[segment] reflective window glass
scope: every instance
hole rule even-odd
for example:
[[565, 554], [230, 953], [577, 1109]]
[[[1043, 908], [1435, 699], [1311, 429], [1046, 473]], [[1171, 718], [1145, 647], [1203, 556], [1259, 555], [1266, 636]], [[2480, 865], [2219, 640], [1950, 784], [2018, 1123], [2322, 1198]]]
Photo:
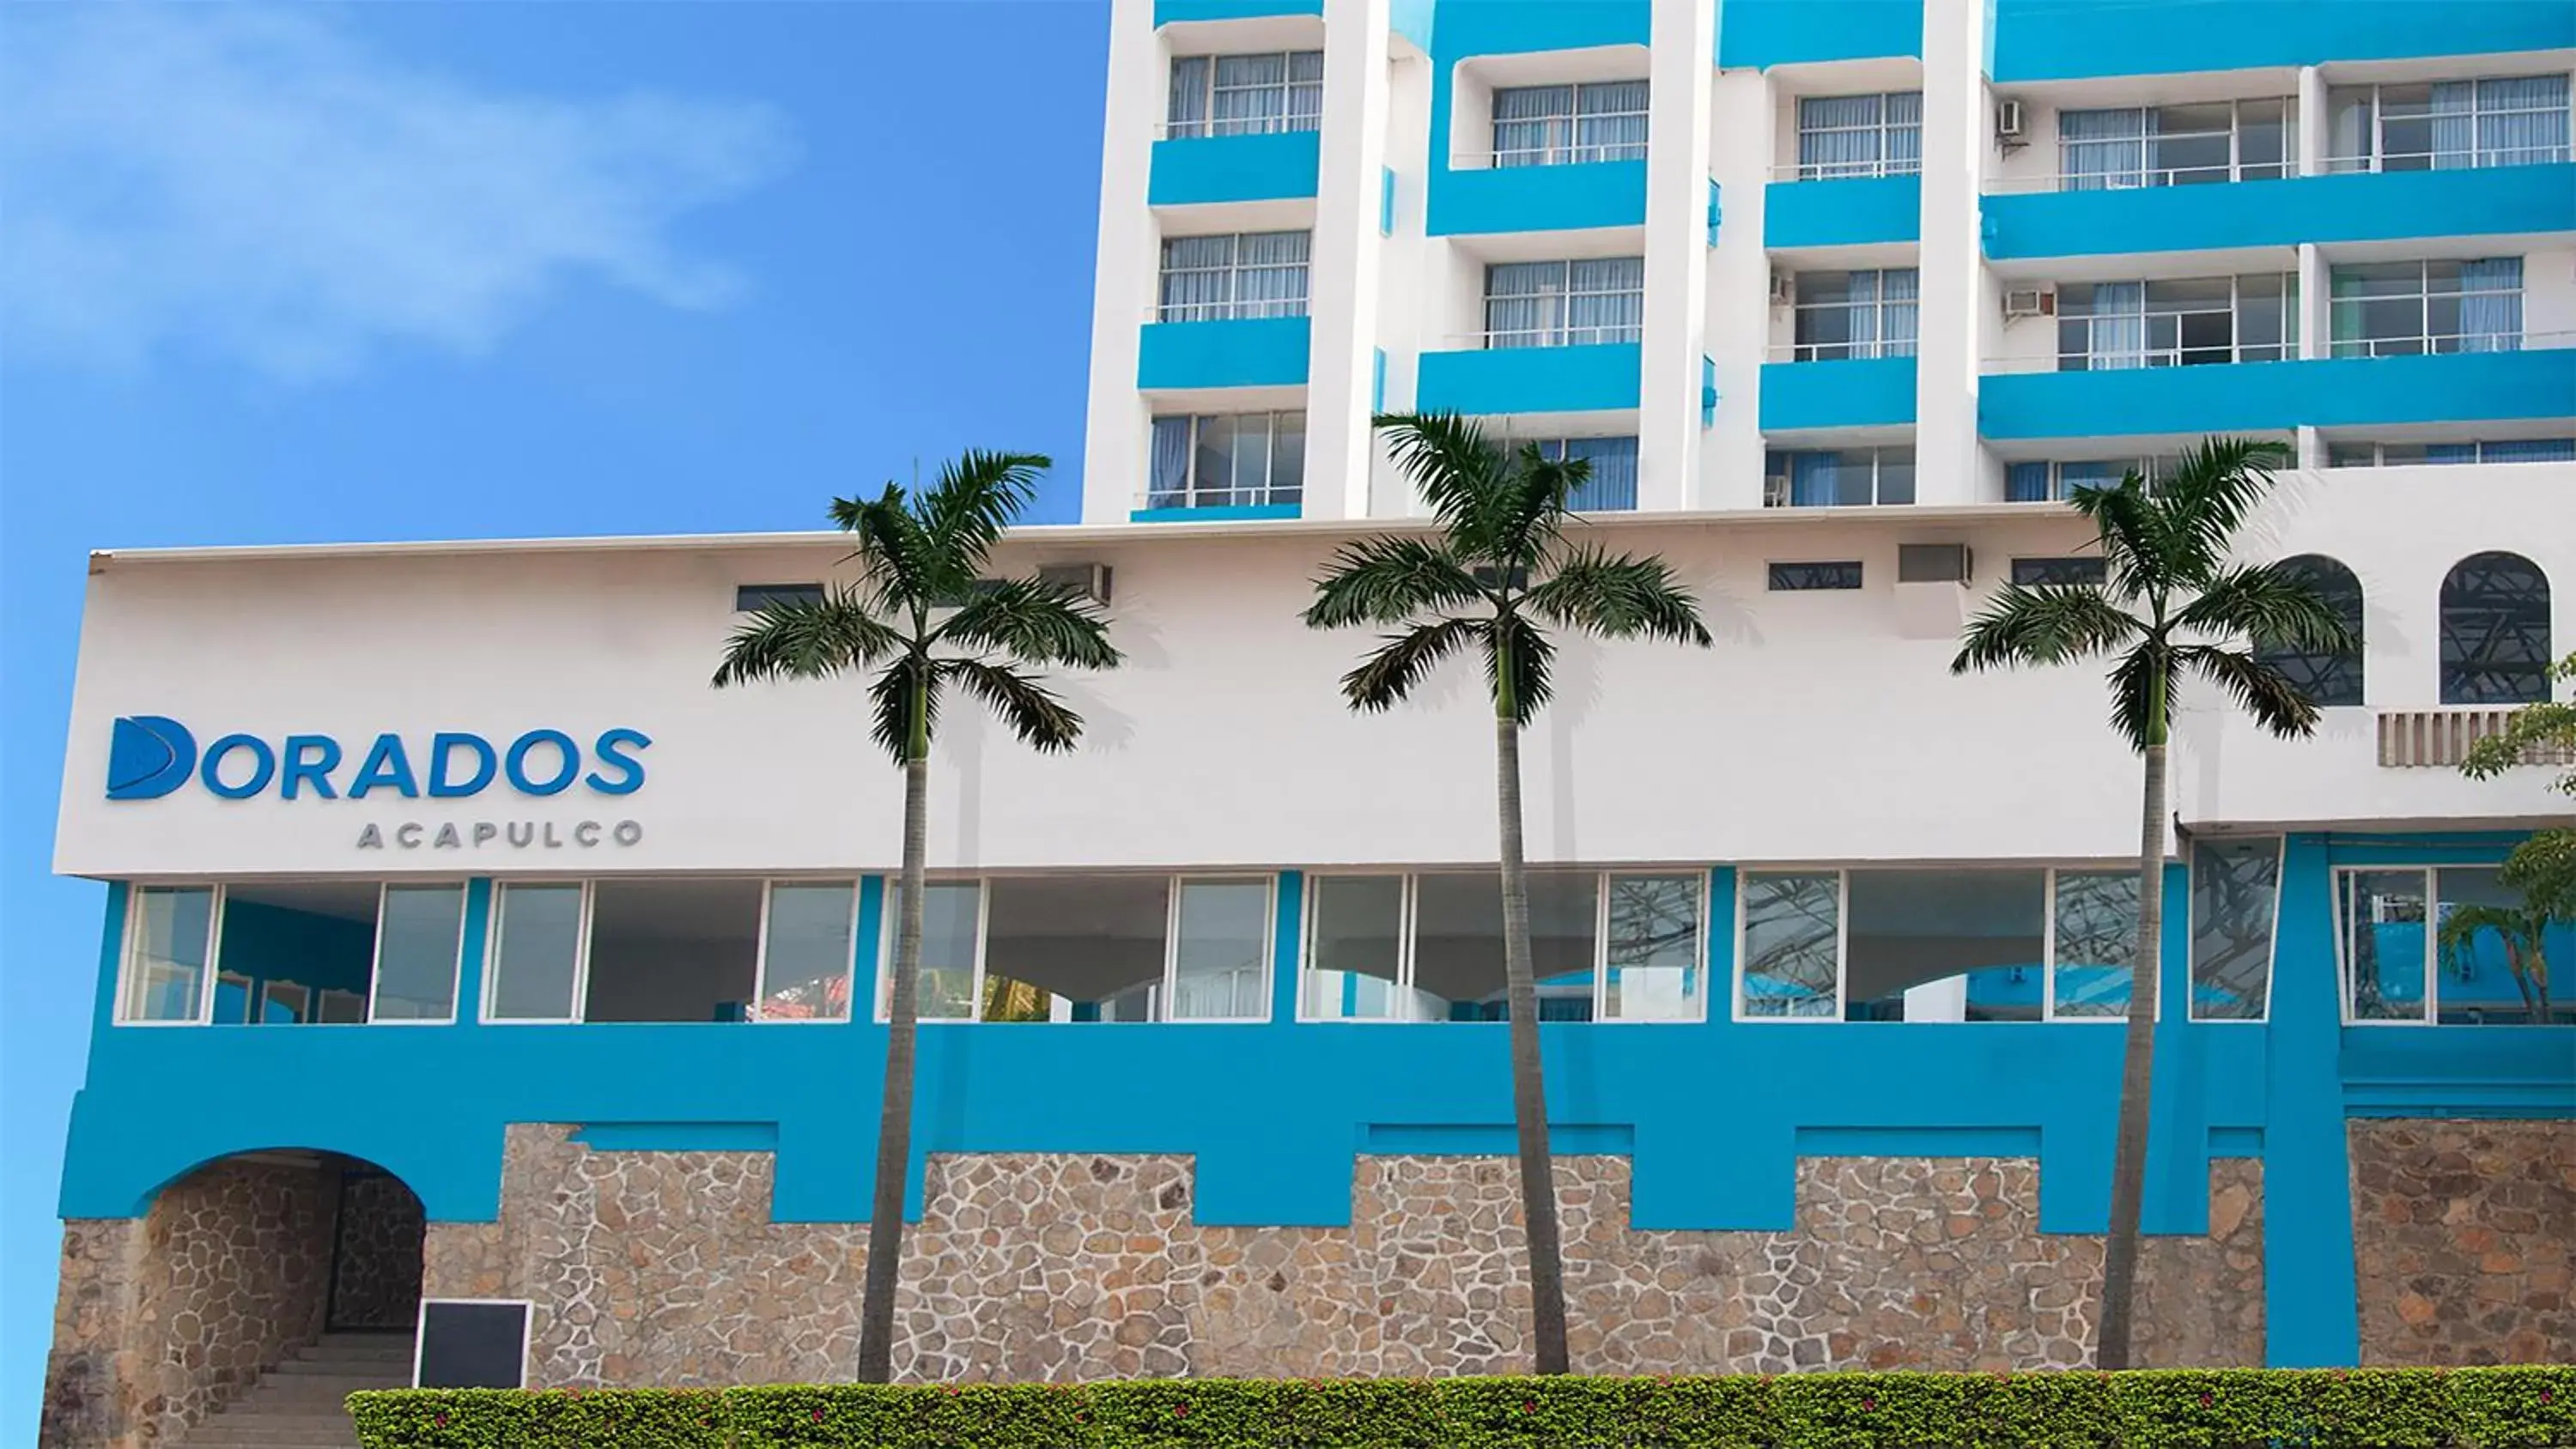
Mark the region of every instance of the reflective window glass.
[[1185, 881], [1181, 883], [1173, 969], [1170, 1020], [1255, 1019], [1268, 1016], [1265, 990], [1269, 949], [1270, 884], [1266, 879], [1226, 881]]
[[372, 1020], [449, 1020], [453, 1018], [464, 908], [465, 886], [457, 885], [390, 885], [384, 891], [375, 957], [375, 978], [370, 1010]]
[[2055, 878], [2053, 1011], [2057, 1018], [2115, 1017], [2125, 1015], [2130, 1005], [2132, 970], [2136, 957], [2139, 904], [2137, 873], [2058, 871]]
[[2265, 1016], [2272, 959], [2281, 845], [2278, 836], [2249, 839], [2194, 841], [2191, 864], [2191, 1015], [2196, 1020], [2255, 1020]]
[[216, 893], [211, 887], [142, 886], [131, 889], [129, 903], [131, 925], [121, 1017], [122, 1021], [195, 1022], [204, 1011]]
[[1317, 877], [1312, 892], [1311, 958], [1305, 988], [1304, 1014], [1315, 1019], [1409, 1019], [1404, 992], [1399, 983], [1405, 879], [1401, 875]]
[[489, 1012], [495, 1020], [564, 1021], [573, 1018], [583, 932], [584, 888], [579, 884], [511, 884], [498, 887]]
[[844, 1020], [849, 1016], [856, 884], [845, 882], [777, 882], [770, 885], [763, 936], [758, 1018], [764, 1020]]
[[2344, 871], [2339, 878], [2348, 1015], [2354, 1021], [2426, 1020], [2429, 1007], [2426, 973], [2429, 945], [2426, 871], [2418, 870]]
[[1600, 1015], [1613, 1020], [1687, 1020], [1701, 1015], [1700, 878], [1695, 875], [1612, 875], [1608, 879], [1608, 938]]
[[1841, 893], [1839, 877], [1832, 873], [1744, 873], [1744, 943], [1741, 986], [1744, 1015], [1751, 1017], [1831, 1018], [1838, 1015]]

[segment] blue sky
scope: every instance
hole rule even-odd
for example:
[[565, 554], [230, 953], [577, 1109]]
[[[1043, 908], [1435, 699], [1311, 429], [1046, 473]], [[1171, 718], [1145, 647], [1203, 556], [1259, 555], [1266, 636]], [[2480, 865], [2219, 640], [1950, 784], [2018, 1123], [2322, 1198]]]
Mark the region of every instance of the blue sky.
[[85, 1053], [102, 889], [48, 873], [86, 550], [116, 546], [795, 528], [819, 524], [823, 503], [969, 445], [1041, 449], [1060, 461], [1038, 518], [1071, 518], [1077, 506], [1107, 9], [1094, 1], [849, 3], [599, 5], [567, 3], [250, 7], [0, 6], [0, 832], [0, 1442], [32, 1430], [52, 1310], [59, 1153]]

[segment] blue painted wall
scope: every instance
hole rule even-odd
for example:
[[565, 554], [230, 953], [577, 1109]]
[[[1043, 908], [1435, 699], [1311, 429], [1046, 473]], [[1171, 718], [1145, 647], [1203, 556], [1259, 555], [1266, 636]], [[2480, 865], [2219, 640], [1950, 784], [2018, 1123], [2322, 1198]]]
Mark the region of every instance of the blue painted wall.
[[1429, 235], [1459, 235], [1644, 225], [1648, 163], [1638, 160], [1562, 165], [1451, 170], [1435, 167], [1428, 198], [1427, 229]]
[[1718, 0], [1717, 58], [1721, 67], [1768, 67], [1789, 63], [1922, 55], [1923, 7], [1920, 0]]
[[1159, 206], [1314, 197], [1317, 193], [1319, 168], [1319, 131], [1274, 134], [1157, 140], [1152, 147], [1149, 180], [1149, 204]]
[[2157, 0], [1996, 0], [1990, 73], [1998, 83], [2103, 76], [2152, 74], [2557, 48], [2576, 45], [2576, 8], [2556, 0]]
[[1417, 407], [1425, 412], [1454, 412], [1471, 415], [1635, 409], [1639, 404], [1641, 385], [1641, 347], [1633, 342], [1562, 347], [1482, 349], [1424, 352], [1418, 360]]
[[1919, 240], [1921, 191], [1919, 175], [1769, 183], [1765, 190], [1764, 241], [1769, 248], [1815, 247]]
[[1916, 398], [1916, 360], [1910, 357], [1880, 358], [1763, 364], [1760, 374], [1759, 426], [1767, 433], [1785, 430], [1902, 424], [1914, 421]]
[[[1980, 382], [1980, 428], [1984, 436], [1997, 439], [2086, 437], [2492, 419], [2565, 418], [2576, 406], [2576, 347], [2515, 352], [2297, 361], [2122, 370], [1988, 375]], [[1769, 372], [1765, 368], [1765, 427], [1769, 423]]]
[[1140, 340], [1137, 385], [1143, 390], [1257, 386], [1303, 385], [1308, 379], [1310, 329], [1307, 318], [1291, 318], [1144, 323]]
[[[2088, 191], [1987, 195], [1981, 202], [1985, 251], [1994, 259], [2099, 255], [2453, 236], [2507, 235], [2576, 229], [2576, 165], [2557, 164], [2376, 174], [2356, 173], [2239, 183]], [[1812, 186], [1772, 187], [1774, 208], [1782, 191], [1805, 192]]]

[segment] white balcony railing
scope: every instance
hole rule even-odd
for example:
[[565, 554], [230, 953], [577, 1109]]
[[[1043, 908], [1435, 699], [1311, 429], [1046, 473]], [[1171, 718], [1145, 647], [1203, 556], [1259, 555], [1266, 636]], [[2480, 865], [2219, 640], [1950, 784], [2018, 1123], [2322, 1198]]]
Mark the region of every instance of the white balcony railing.
[[1861, 161], [1788, 163], [1772, 166], [1769, 179], [1776, 182], [1879, 178], [1891, 176], [1915, 176], [1921, 173], [1920, 158], [1881, 158]]
[[2014, 194], [2135, 190], [2280, 179], [2297, 175], [2296, 165], [2277, 162], [2242, 162], [2173, 167], [2139, 167], [2105, 171], [1990, 178], [1986, 184], [1987, 194]]
[[2571, 159], [2571, 148], [2565, 145], [2539, 145], [2516, 147], [2483, 147], [2455, 151], [2385, 153], [2327, 158], [2324, 164], [2327, 173], [2382, 172], [2471, 169], [2505, 166], [2562, 163]]
[[1836, 360], [1854, 360], [1890, 357], [1915, 357], [1919, 346], [1914, 338], [1899, 339], [1771, 344], [1766, 348], [1765, 360], [1771, 362], [1802, 362]]
[[[2478, 742], [2506, 735], [2517, 708], [2462, 708], [2380, 711], [2377, 716], [2378, 762], [2384, 768], [2456, 768]], [[2541, 742], [2525, 748], [2519, 760], [2524, 765], [2564, 765], [2576, 762], [2576, 750], [2566, 745]]]
[[1642, 342], [1642, 323], [1545, 326], [1451, 333], [1444, 338], [1449, 350], [1505, 350], [1551, 348], [1604, 344]]
[[2576, 346], [2576, 332], [2551, 332], [2535, 333], [2494, 331], [2473, 333], [2435, 334], [2335, 340], [2330, 345], [2330, 355], [2337, 357], [2376, 357], [2463, 353], [2486, 353], [2549, 350]]

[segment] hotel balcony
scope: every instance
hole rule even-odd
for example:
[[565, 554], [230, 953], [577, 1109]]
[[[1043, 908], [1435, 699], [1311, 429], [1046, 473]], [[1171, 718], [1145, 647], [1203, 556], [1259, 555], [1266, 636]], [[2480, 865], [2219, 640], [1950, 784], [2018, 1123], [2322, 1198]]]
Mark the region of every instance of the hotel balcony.
[[1902, 355], [1815, 356], [1821, 349], [1834, 353], [1872, 350], [1869, 344], [1852, 344], [1828, 349], [1807, 345], [1777, 348], [1761, 370], [1758, 425], [1766, 435], [1805, 430], [1906, 425], [1915, 422], [1917, 361], [1910, 350]]
[[1234, 135], [1187, 135], [1157, 139], [1152, 148], [1148, 192], [1149, 205], [1159, 207], [1314, 198], [1318, 189], [1320, 132], [1310, 129]]
[[1168, 392], [1224, 388], [1303, 386], [1308, 380], [1310, 336], [1307, 316], [1293, 316], [1145, 322], [1139, 342], [1137, 384], [1141, 391]]
[[1773, 250], [1916, 242], [1920, 235], [1921, 179], [1918, 173], [1902, 172], [1880, 175], [1815, 176], [1813, 167], [1788, 166], [1766, 187], [1764, 202], [1764, 245]]
[[1480, 157], [1471, 163], [1433, 170], [1429, 179], [1426, 228], [1428, 235], [1468, 235], [1643, 227], [1646, 212], [1647, 162], [1641, 158], [1538, 165], [1490, 165], [1491, 157]]
[[2558, 163], [2429, 170], [2356, 171], [2281, 179], [2230, 179], [2227, 173], [2139, 171], [2088, 189], [2054, 189], [2075, 178], [2051, 177], [2036, 183], [2051, 189], [1989, 194], [1981, 200], [1985, 254], [1993, 261], [2395, 240], [2426, 237], [2523, 235], [2576, 229], [2576, 164]]
[[1568, 345], [1487, 347], [1479, 336], [1475, 345], [1423, 353], [1419, 361], [1417, 405], [1421, 411], [1481, 416], [1635, 410], [1641, 403], [1641, 345], [1635, 341], [1574, 342]]

